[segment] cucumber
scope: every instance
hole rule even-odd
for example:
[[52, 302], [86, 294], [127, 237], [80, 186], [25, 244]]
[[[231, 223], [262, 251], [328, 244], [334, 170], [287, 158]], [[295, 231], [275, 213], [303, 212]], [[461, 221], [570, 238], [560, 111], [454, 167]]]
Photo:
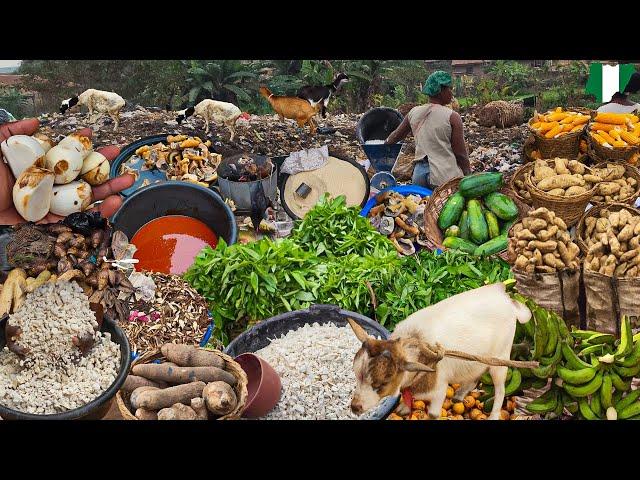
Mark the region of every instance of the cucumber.
[[458, 192], [459, 193], [466, 198], [475, 198], [482, 197], [490, 193], [498, 191], [503, 185], [503, 177], [502, 173], [488, 172], [490, 173], [482, 173], [464, 177], [460, 182]]
[[517, 222], [517, 218], [512, 220], [504, 222], [501, 227], [500, 230], [500, 234], [502, 235], [506, 235], [508, 236], [509, 229]]
[[489, 235], [488, 226], [483, 214], [480, 202], [477, 200], [470, 200], [467, 204], [468, 216], [469, 220], [470, 240], [479, 245], [483, 244], [489, 240]]
[[443, 242], [443, 246], [449, 249], [457, 249], [468, 253], [473, 254], [477, 247], [477, 246], [470, 242], [461, 238], [457, 237], [446, 237]]
[[515, 203], [507, 196], [498, 192], [492, 192], [484, 197], [484, 202], [488, 209], [492, 211], [496, 216], [502, 220], [514, 220], [518, 215], [518, 209]]
[[459, 237], [460, 235], [460, 228], [456, 225], [451, 225], [445, 232], [445, 237]]
[[492, 239], [500, 235], [499, 226], [497, 217], [494, 213], [490, 211], [486, 211], [484, 215], [487, 223], [489, 233], [489, 237]]
[[506, 235], [500, 235], [477, 247], [474, 252], [474, 255], [479, 256], [486, 256], [495, 254], [499, 253], [507, 248], [508, 244], [508, 239]]
[[462, 213], [459, 224], [460, 228], [460, 238], [467, 240], [469, 239], [469, 228], [468, 215], [468, 211], [465, 209]]
[[463, 196], [458, 192], [448, 199], [441, 211], [438, 218], [438, 227], [443, 231], [455, 224], [457, 224], [464, 208], [465, 200]]

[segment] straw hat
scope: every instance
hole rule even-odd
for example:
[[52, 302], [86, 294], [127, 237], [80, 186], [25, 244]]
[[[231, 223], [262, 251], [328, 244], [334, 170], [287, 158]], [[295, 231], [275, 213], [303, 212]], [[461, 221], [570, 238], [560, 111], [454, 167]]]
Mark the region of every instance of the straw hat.
[[[329, 155], [327, 164], [316, 170], [302, 172], [289, 176], [284, 185], [284, 200], [291, 211], [300, 218], [304, 217], [307, 212], [312, 209], [326, 191], [333, 197], [345, 194], [347, 206], [357, 206], [361, 204], [367, 192], [367, 186], [363, 176], [354, 165]], [[304, 182], [311, 190], [304, 199], [295, 192]]]

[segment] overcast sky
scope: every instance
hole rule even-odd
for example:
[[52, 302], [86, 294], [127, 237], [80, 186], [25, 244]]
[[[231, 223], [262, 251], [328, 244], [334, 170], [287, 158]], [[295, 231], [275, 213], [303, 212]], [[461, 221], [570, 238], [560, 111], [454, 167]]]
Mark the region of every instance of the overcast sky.
[[0, 67], [8, 67], [17, 66], [20, 64], [21, 60], [0, 60]]

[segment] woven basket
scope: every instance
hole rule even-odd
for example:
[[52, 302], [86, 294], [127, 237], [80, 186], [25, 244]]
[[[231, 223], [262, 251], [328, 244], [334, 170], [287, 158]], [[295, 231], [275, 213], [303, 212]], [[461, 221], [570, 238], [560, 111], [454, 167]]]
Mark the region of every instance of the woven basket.
[[[444, 237], [437, 224], [439, 214], [449, 197], [458, 191], [459, 184], [462, 177], [458, 177], [448, 181], [435, 189], [427, 204], [424, 215], [425, 219], [425, 233], [431, 250], [440, 249], [445, 249], [442, 244]], [[518, 219], [523, 217], [530, 209], [529, 205], [525, 204], [516, 197], [508, 186], [503, 186], [500, 192], [510, 197], [516, 204], [519, 210]], [[507, 257], [507, 249], [497, 255], [506, 261]]]
[[[248, 394], [247, 386], [248, 382], [246, 374], [239, 364], [233, 360], [230, 356], [217, 350], [212, 350], [201, 348], [199, 349], [214, 353], [225, 361], [225, 370], [233, 374], [236, 378], [237, 382], [234, 388], [238, 401], [236, 408], [229, 414], [220, 417], [216, 420], [231, 420], [240, 418], [242, 414], [247, 400]], [[140, 420], [131, 412], [129, 400], [130, 394], [121, 390], [116, 393], [116, 400], [118, 408], [124, 420]], [[159, 350], [145, 353], [132, 362], [131, 367], [140, 364], [145, 364], [153, 362], [155, 360], [164, 358]]]
[[[637, 183], [636, 189], [632, 195], [626, 198], [617, 200], [616, 203], [627, 203], [633, 206], [640, 195], [640, 170], [637, 168], [627, 163], [615, 162], [600, 162], [592, 168], [606, 168], [606, 165], [612, 163], [617, 163], [623, 165], [625, 168], [625, 176], [634, 178]], [[601, 205], [606, 202], [601, 202], [591, 199], [590, 203], [593, 205]]]
[[[529, 128], [536, 141], [535, 144], [536, 149], [540, 151], [542, 158], [553, 158], [557, 157], [568, 158], [576, 158], [579, 154], [580, 139], [584, 129], [564, 134], [556, 138], [547, 138], [539, 133], [531, 127], [531, 123], [535, 123], [536, 117], [534, 116], [528, 123]], [[584, 125], [586, 129], [587, 124]]]
[[640, 210], [636, 209], [625, 203], [610, 203], [606, 205], [604, 204], [594, 206], [584, 213], [579, 222], [576, 229], [576, 243], [585, 256], [588, 252], [588, 248], [585, 235], [586, 223], [586, 218], [593, 217], [599, 218], [600, 211], [606, 208], [612, 212], [616, 212], [625, 209], [636, 216], [640, 216]]
[[515, 180], [520, 180], [524, 182], [526, 173], [529, 173], [533, 168], [534, 164], [533, 162], [527, 163], [518, 168], [515, 172], [511, 177], [508, 184], [512, 192], [512, 196], [516, 198], [525, 204], [529, 205], [533, 200], [525, 198], [518, 193], [518, 189], [515, 184]]
[[633, 146], [614, 148], [609, 148], [602, 146], [588, 134], [588, 144], [593, 156], [602, 162], [609, 161], [628, 162], [636, 153], [640, 152], [640, 146]]
[[[564, 221], [568, 227], [575, 225], [579, 221], [596, 190], [595, 184], [591, 190], [579, 195], [568, 197], [562, 197], [551, 195], [535, 186], [532, 181], [531, 172], [525, 175], [525, 185], [532, 198], [532, 204], [534, 208], [544, 207], [552, 211]], [[552, 166], [553, 160], [547, 160], [547, 165]], [[592, 173], [590, 167], [585, 167], [588, 173]]]

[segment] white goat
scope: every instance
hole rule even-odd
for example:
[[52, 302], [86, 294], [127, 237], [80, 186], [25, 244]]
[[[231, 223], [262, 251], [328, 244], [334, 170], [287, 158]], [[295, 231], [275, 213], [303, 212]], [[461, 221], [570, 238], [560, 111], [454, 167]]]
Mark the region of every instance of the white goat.
[[[94, 123], [101, 114], [108, 114], [114, 122], [114, 131], [119, 127], [119, 115], [120, 111], [126, 104], [125, 100], [120, 96], [114, 92], [110, 92], [93, 89], [89, 89], [80, 94], [65, 100], [61, 104], [60, 113], [64, 114], [67, 110], [71, 109], [77, 105], [83, 105], [87, 107], [89, 112], [90, 117], [89, 122]], [[94, 111], [96, 114], [94, 117]]]
[[[357, 386], [353, 396], [351, 407], [354, 413], [361, 413], [374, 407], [385, 396], [398, 394], [408, 388], [415, 399], [430, 402], [429, 413], [431, 417], [439, 418], [448, 385], [456, 383], [461, 385], [454, 398], [461, 401], [476, 385], [484, 372], [488, 369], [495, 387], [495, 399], [489, 419], [498, 419], [503, 402], [507, 366], [489, 366], [476, 362], [445, 357], [435, 364], [427, 353], [427, 345], [435, 346], [437, 342], [447, 350], [455, 350], [475, 355], [509, 360], [517, 321], [525, 323], [531, 319], [531, 313], [526, 306], [510, 298], [503, 283], [496, 283], [456, 295], [417, 312], [398, 324], [389, 340], [378, 340], [371, 337], [355, 322], [350, 321], [352, 329], [363, 345], [354, 358], [354, 368]], [[407, 409], [402, 405], [400, 412]]]
[[208, 134], [210, 130], [208, 122], [212, 122], [218, 126], [224, 124], [230, 132], [230, 141], [233, 141], [235, 134], [235, 126], [236, 122], [243, 112], [234, 104], [210, 99], [206, 99], [195, 105], [179, 112], [176, 121], [180, 124], [187, 118], [195, 114], [205, 120], [205, 132]]

